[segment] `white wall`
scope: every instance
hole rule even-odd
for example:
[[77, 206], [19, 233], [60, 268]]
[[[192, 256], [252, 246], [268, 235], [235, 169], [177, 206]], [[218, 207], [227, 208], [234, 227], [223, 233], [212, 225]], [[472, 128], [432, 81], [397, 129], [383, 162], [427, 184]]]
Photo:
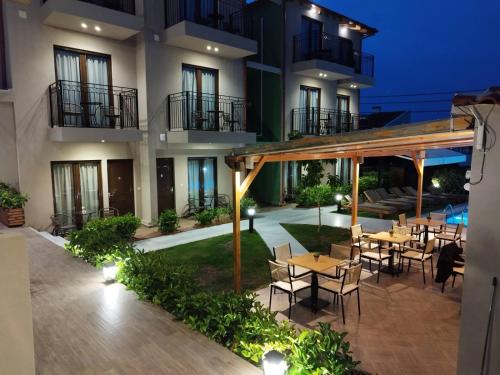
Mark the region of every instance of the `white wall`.
[[[109, 54], [111, 54], [113, 82], [115, 86], [137, 87], [136, 70], [136, 56], [135, 43], [115, 41], [86, 34], [58, 29], [40, 24], [39, 17], [40, 3], [35, 1], [27, 7], [7, 1], [5, 17], [8, 37], [9, 55], [12, 60], [11, 69], [12, 81], [15, 95], [14, 112], [16, 123], [17, 146], [19, 155], [20, 189], [29, 195], [30, 199], [26, 207], [26, 215], [28, 224], [40, 229], [45, 228], [50, 224], [50, 216], [53, 212], [50, 161], [77, 160], [99, 160], [133, 158], [133, 150], [126, 144], [100, 144], [58, 143], [49, 141], [47, 133], [50, 125], [48, 86], [55, 81], [54, 52], [54, 45], [58, 45]], [[107, 185], [106, 164], [103, 162], [103, 196], [107, 199]], [[27, 10], [28, 19], [19, 18], [18, 9]]]

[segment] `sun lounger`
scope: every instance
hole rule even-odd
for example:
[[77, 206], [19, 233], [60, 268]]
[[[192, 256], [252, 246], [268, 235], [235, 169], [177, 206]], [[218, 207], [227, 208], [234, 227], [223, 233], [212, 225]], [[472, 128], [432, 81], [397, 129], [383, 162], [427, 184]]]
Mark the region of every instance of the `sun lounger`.
[[382, 199], [387, 200], [393, 200], [395, 199], [402, 202], [406, 202], [410, 204], [415, 204], [415, 198], [405, 197], [399, 197], [393, 194], [389, 194], [385, 188], [377, 188], [375, 191], [379, 194]]
[[[448, 202], [451, 198], [441, 194], [432, 194], [427, 192], [423, 192], [422, 196], [426, 198], [434, 199], [434, 203], [443, 203]], [[402, 188], [402, 189], [409, 194], [413, 194], [416, 198], [417, 192], [413, 187], [409, 186], [406, 186]]]
[[394, 199], [390, 199], [384, 200], [376, 191], [372, 190], [366, 190], [364, 193], [370, 203], [375, 203], [392, 206], [396, 207], [401, 210], [410, 209], [414, 207], [414, 204], [411, 204], [406, 201], [402, 200]]
[[[389, 189], [391, 193], [401, 198], [409, 198], [414, 200], [415, 202], [416, 198], [416, 195], [405, 192], [398, 187], [393, 187]], [[423, 198], [423, 203], [426, 204], [434, 204], [438, 201], [434, 198], [432, 198], [424, 195], [422, 198]]]
[[[358, 209], [359, 211], [375, 213], [379, 215], [380, 219], [387, 215], [392, 215], [397, 213], [397, 209], [395, 207], [374, 203], [363, 202], [358, 204]], [[347, 208], [347, 209], [351, 210], [352, 206], [352, 198], [348, 195], [346, 195], [345, 198], [347, 200], [348, 204], [343, 207]]]

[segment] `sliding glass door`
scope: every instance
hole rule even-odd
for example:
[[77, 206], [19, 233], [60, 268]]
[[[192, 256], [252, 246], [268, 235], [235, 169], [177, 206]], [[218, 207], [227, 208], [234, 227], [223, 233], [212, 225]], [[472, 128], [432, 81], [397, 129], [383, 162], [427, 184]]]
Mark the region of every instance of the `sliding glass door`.
[[300, 86], [299, 107], [300, 114], [299, 121], [299, 128], [302, 134], [314, 134], [318, 131], [319, 127], [319, 119], [320, 97], [321, 92], [319, 88], [310, 87], [306, 86]]
[[54, 213], [64, 215], [69, 222], [74, 222], [76, 215], [83, 215], [97, 217], [99, 209], [103, 207], [101, 202], [102, 194], [101, 171], [100, 162], [93, 161], [72, 162], [52, 162], [52, 169], [53, 192], [54, 208]]
[[110, 56], [96, 53], [71, 49], [63, 47], [54, 47], [56, 78], [59, 84], [59, 98], [61, 102], [62, 116], [65, 126], [111, 127], [113, 117], [109, 115], [117, 113], [114, 107], [112, 94], [110, 90], [111, 83], [111, 63]]
[[188, 197], [190, 205], [200, 208], [206, 208], [215, 207], [217, 194], [217, 158], [188, 158]]
[[182, 70], [182, 90], [187, 96], [184, 110], [185, 112], [184, 116], [190, 128], [206, 130], [211, 130], [217, 127], [218, 113], [216, 110], [218, 107], [218, 71], [216, 70], [188, 65], [183, 65]]

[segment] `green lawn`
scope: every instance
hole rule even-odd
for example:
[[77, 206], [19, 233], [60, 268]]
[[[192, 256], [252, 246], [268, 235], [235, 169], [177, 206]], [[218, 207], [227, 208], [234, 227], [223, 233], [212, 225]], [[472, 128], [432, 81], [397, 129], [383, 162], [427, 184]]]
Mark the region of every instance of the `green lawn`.
[[310, 252], [319, 252], [328, 254], [330, 250], [330, 245], [333, 243], [339, 244], [350, 240], [350, 231], [347, 229], [322, 225], [320, 232], [317, 231], [317, 225], [299, 224], [280, 224]]
[[[202, 287], [207, 290], [215, 291], [232, 290], [233, 286], [233, 259], [232, 234], [229, 234], [160, 250], [174, 264], [183, 264], [193, 266], [197, 268], [198, 279]], [[265, 243], [257, 233], [252, 234], [247, 231], [241, 231], [242, 288], [255, 290], [269, 283], [269, 269], [267, 260], [272, 257], [270, 252]]]

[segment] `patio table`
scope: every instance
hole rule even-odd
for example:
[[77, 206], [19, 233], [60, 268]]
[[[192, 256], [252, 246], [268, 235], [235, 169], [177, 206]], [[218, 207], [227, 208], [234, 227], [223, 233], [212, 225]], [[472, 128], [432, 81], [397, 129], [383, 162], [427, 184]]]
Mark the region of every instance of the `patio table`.
[[330, 269], [338, 266], [344, 261], [326, 256], [320, 255], [317, 261], [315, 259], [313, 253], [309, 253], [288, 259], [288, 264], [299, 266], [308, 269], [312, 271], [311, 282], [311, 293], [310, 297], [304, 299], [299, 302], [303, 305], [311, 308], [315, 312], [322, 309], [330, 303], [318, 298], [318, 274]]
[[438, 227], [446, 224], [444, 220], [441, 220], [422, 218], [423, 217], [419, 218], [408, 219], [408, 222], [415, 224], [424, 226], [424, 243], [428, 243], [428, 238], [429, 226]]
[[400, 272], [399, 268], [397, 269], [394, 268], [394, 258], [395, 250], [392, 245], [395, 244], [402, 245], [412, 240], [412, 235], [406, 235], [394, 233], [392, 235], [388, 232], [383, 231], [368, 236], [369, 239], [378, 241], [379, 245], [379, 248], [381, 248], [383, 242], [387, 242], [389, 245], [389, 252], [391, 256], [389, 259], [389, 266], [381, 269], [381, 272], [388, 273], [392, 275], [398, 275]]

